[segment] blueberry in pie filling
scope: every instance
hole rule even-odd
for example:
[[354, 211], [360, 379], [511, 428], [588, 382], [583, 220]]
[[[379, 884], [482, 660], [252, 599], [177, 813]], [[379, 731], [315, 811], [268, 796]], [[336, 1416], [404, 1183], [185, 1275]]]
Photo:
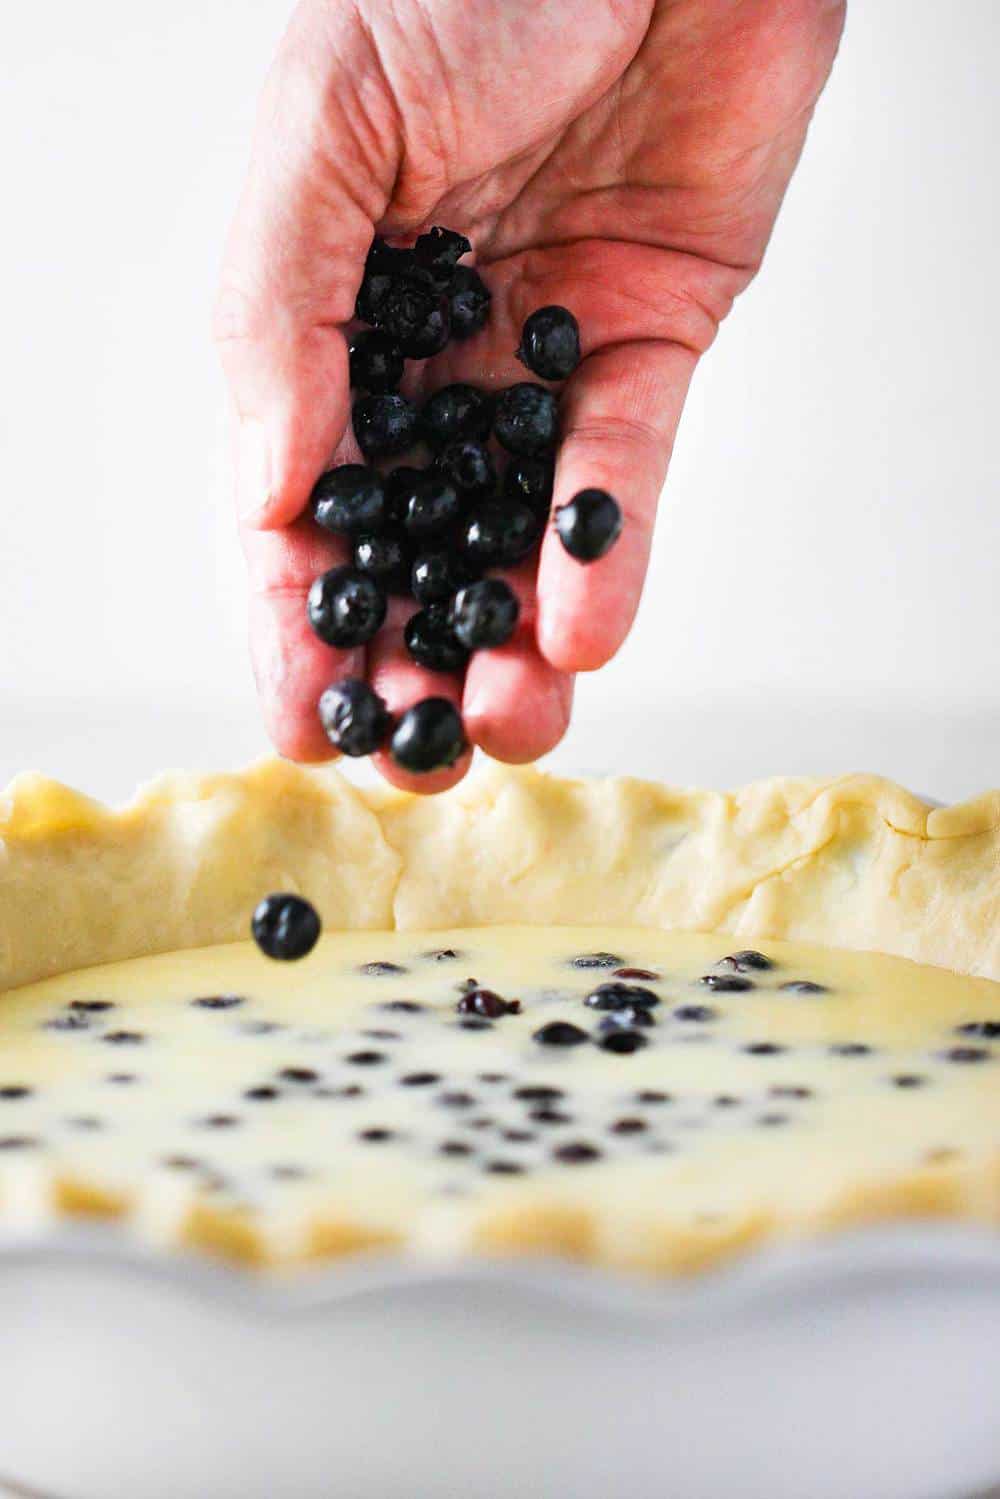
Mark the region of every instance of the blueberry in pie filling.
[[437, 799], [359, 791], [337, 774], [270, 762], [238, 775], [160, 781], [119, 813], [34, 777], [14, 783], [0, 810], [0, 1220], [31, 1178], [40, 1236], [60, 1214], [105, 1216], [123, 1241], [151, 1235], [165, 1254], [184, 1245], [263, 1267], [393, 1247], [403, 1254], [546, 1253], [666, 1274], [699, 1269], [768, 1241], [914, 1214], [996, 1224], [1000, 1214], [1000, 956], [995, 925], [1000, 798], [935, 809], [880, 781], [766, 783], [730, 800], [632, 783], [574, 783], [500, 769]]

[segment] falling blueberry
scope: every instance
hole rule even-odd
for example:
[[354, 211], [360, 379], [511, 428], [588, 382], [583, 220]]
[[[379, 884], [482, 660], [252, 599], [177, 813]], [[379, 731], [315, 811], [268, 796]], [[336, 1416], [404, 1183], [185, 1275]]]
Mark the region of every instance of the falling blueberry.
[[348, 757], [368, 756], [378, 750], [388, 737], [392, 721], [385, 701], [361, 678], [346, 678], [328, 687], [320, 698], [319, 713], [323, 727], [332, 744]]
[[331, 569], [317, 578], [310, 589], [307, 604], [308, 617], [314, 631], [326, 644], [344, 649], [362, 645], [372, 638], [384, 622], [387, 606], [385, 593], [374, 579], [350, 567], [343, 566]]
[[426, 773], [453, 765], [466, 749], [467, 743], [460, 715], [453, 703], [440, 697], [429, 697], [416, 703], [403, 714], [392, 736], [391, 745], [392, 758], [404, 770], [419, 773]]
[[456, 595], [451, 607], [451, 620], [455, 636], [470, 651], [499, 647], [509, 640], [516, 627], [519, 614], [518, 600], [510, 586], [500, 578], [486, 578], [463, 587]]
[[566, 379], [580, 362], [580, 342], [578, 321], [569, 310], [556, 304], [540, 308], [530, 315], [524, 325], [517, 357], [527, 368], [543, 379], [556, 381]]
[[313, 950], [320, 935], [321, 927], [320, 919], [315, 909], [308, 901], [297, 895], [288, 893], [275, 893], [267, 896], [259, 903], [253, 914], [251, 929], [254, 940], [262, 952], [269, 958], [285, 961], [300, 959]]
[[567, 504], [555, 510], [555, 523], [557, 532], [566, 551], [577, 560], [584, 563], [591, 563], [605, 556], [617, 541], [622, 529], [622, 513], [617, 501], [605, 491], [593, 488], [581, 491]]

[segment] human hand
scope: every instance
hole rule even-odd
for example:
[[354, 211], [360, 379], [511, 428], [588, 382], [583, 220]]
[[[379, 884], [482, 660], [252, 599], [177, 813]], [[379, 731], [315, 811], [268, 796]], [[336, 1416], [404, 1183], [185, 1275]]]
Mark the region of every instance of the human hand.
[[[757, 270], [814, 107], [833, 61], [843, 21], [842, 0], [394, 0], [302, 0], [265, 88], [251, 169], [230, 238], [216, 313], [216, 333], [238, 412], [241, 530], [251, 583], [251, 643], [265, 718], [278, 750], [299, 761], [328, 759], [332, 750], [316, 714], [321, 691], [338, 677], [367, 675], [394, 713], [431, 694], [460, 703], [469, 740], [502, 761], [532, 761], [557, 743], [569, 721], [574, 673], [601, 667], [621, 645], [634, 618], [645, 574], [656, 507], [690, 376], [730, 306]], [[352, 462], [346, 334], [372, 233], [405, 238], [435, 222], [459, 229], [473, 241], [477, 266], [494, 296], [485, 331], [408, 370], [404, 391], [418, 397], [451, 380], [498, 388], [525, 376], [514, 357], [524, 317], [543, 304], [567, 305], [579, 320], [584, 359], [564, 389], [554, 506], [595, 485], [617, 496], [626, 517], [620, 542], [604, 559], [583, 568], [547, 529], [539, 558], [511, 575], [523, 607], [518, 630], [506, 646], [474, 655], [463, 679], [425, 671], [405, 651], [401, 631], [413, 604], [391, 599], [387, 626], [365, 650], [338, 651], [319, 642], [306, 620], [305, 597], [316, 575], [348, 558], [343, 543], [315, 527], [306, 507], [314, 482], [332, 459]], [[462, 778], [470, 754], [448, 770], [409, 776], [382, 753], [376, 761], [391, 782], [435, 792]]]

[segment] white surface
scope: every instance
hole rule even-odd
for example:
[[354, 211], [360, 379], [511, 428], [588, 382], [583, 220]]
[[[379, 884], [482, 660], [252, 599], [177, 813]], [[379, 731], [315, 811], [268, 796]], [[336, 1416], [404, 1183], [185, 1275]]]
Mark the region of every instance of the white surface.
[[[996, 564], [1000, 548], [995, 422], [998, 401], [996, 276], [1000, 10], [994, 0], [882, 0], [852, 8], [845, 43], [759, 282], [741, 303], [697, 376], [677, 451], [649, 589], [636, 633], [617, 663], [582, 690], [597, 703], [641, 694], [662, 704], [706, 694], [736, 706], [753, 691], [971, 710], [1000, 707]], [[225, 398], [207, 333], [215, 269], [244, 163], [256, 92], [290, 0], [176, 0], [158, 7], [117, 0], [56, 0], [10, 12], [0, 62], [0, 131], [5, 142], [4, 227], [0, 240], [0, 451], [3, 459], [4, 539], [0, 554], [0, 686], [55, 702], [103, 696], [228, 698], [240, 713], [253, 696], [245, 656], [242, 564], [231, 533]], [[846, 760], [865, 762], [862, 742]]]
[[411, 1499], [618, 1499], [707, 1499], [966, 1499], [1000, 1476], [995, 1392], [1000, 1374], [1000, 1258], [995, 1237], [954, 1228], [913, 1225], [767, 1253], [707, 1279], [661, 1288], [567, 1267], [513, 1266], [418, 1271], [387, 1262], [320, 1272], [314, 1281], [270, 1289], [203, 1265], [150, 1266], [77, 1243], [63, 1253], [7, 1245], [0, 1252], [0, 1310], [6, 1356], [0, 1364], [0, 1471], [66, 1499]]

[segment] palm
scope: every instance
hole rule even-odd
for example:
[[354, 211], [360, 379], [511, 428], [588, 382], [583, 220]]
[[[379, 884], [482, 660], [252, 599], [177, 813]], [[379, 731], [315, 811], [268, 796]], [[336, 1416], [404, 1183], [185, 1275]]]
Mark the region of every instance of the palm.
[[[331, 274], [330, 298], [317, 312], [316, 324], [343, 321], [372, 229], [403, 236], [433, 221], [468, 232], [495, 299], [489, 332], [410, 371], [416, 390], [459, 377], [498, 385], [524, 374], [512, 357], [524, 317], [536, 306], [557, 301], [572, 307], [581, 323], [585, 360], [567, 388], [556, 500], [587, 484], [602, 484], [621, 496], [630, 522], [616, 551], [591, 570], [578, 568], [547, 537], [536, 582], [521, 577], [527, 628], [510, 646], [473, 661], [465, 686], [465, 713], [477, 740], [502, 758], [533, 758], [558, 737], [568, 716], [571, 672], [601, 665], [623, 640], [638, 602], [655, 506], [690, 372], [759, 262], [836, 47], [842, 16], [834, 0], [468, 0], [399, 0], [362, 22], [361, 5], [309, 0], [290, 36], [289, 50], [315, 45], [315, 17], [321, 12], [337, 75], [305, 175], [307, 196], [316, 200], [302, 272], [315, 277], [323, 244], [314, 222], [333, 204], [343, 275]], [[302, 638], [301, 622], [280, 642], [279, 670], [296, 678], [282, 705], [298, 695], [304, 705], [283, 735], [292, 754], [321, 754], [313, 709], [322, 675], [361, 669], [357, 657], [332, 663], [316, 643]], [[440, 680], [405, 661], [396, 630], [369, 655], [366, 668], [389, 698], [401, 702], [442, 689]], [[323, 337], [309, 345], [307, 386], [320, 389], [342, 375], [342, 344]], [[346, 418], [346, 395], [291, 488], [293, 515]], [[368, 74], [375, 57], [378, 71], [359, 115], [357, 90], [339, 88], [350, 69]], [[514, 701], [527, 695], [541, 705], [529, 729], [513, 718]], [[300, 532], [292, 542], [315, 573], [316, 541]], [[302, 653], [289, 669], [291, 645]]]

